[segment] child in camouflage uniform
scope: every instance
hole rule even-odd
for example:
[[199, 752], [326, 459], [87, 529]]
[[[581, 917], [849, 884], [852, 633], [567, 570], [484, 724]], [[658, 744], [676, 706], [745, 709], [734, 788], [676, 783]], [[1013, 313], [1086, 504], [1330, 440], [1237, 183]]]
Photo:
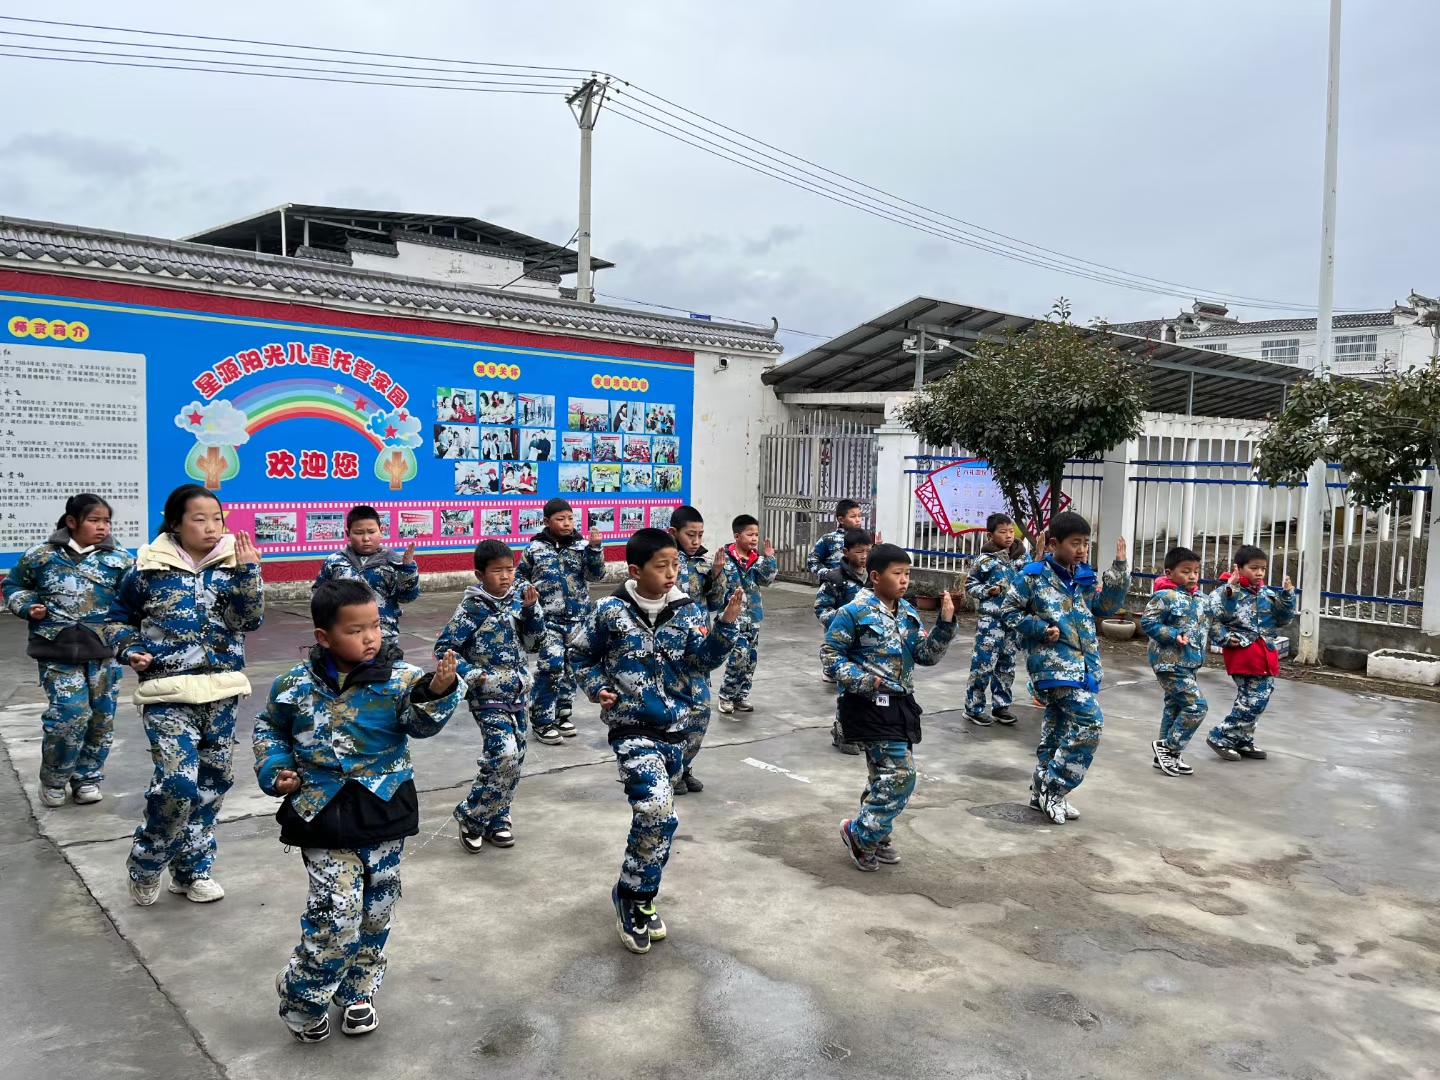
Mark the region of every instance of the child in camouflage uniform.
[[908, 554], [896, 545], [876, 544], [870, 551], [866, 565], [870, 588], [837, 612], [829, 624], [823, 648], [827, 668], [842, 688], [839, 712], [845, 740], [863, 745], [869, 774], [858, 815], [841, 823], [842, 842], [858, 870], [876, 872], [881, 863], [896, 864], [901, 860], [890, 839], [895, 819], [905, 808], [917, 780], [912, 748], [921, 741], [920, 708], [913, 695], [913, 665], [933, 666], [941, 659], [956, 631], [954, 603], [948, 591], [942, 598], [938, 622], [928, 636], [917, 612], [903, 597], [909, 585], [910, 561]]
[[210, 876], [216, 850], [214, 829], [224, 796], [232, 784], [232, 744], [238, 703], [251, 689], [245, 674], [244, 634], [259, 629], [264, 618], [260, 557], [247, 534], [224, 534], [223, 511], [215, 495], [199, 485], [183, 485], [166, 498], [161, 535], [139, 549], [134, 567], [125, 574], [106, 619], [105, 640], [140, 676], [134, 698], [151, 748], [155, 771], [147, 792], [145, 819], [136, 832], [127, 865], [131, 900], [144, 907], [155, 903], [163, 869], [170, 867], [169, 890], [198, 903], [220, 900], [225, 890]]
[[478, 585], [469, 587], [434, 647], [437, 658], [450, 651], [458, 655], [459, 676], [468, 686], [466, 700], [483, 736], [476, 780], [469, 794], [454, 808], [462, 846], [469, 852], [478, 853], [486, 840], [498, 847], [514, 846], [510, 809], [524, 760], [526, 745], [525, 703], [532, 683], [524, 654], [537, 648], [546, 630], [538, 606], [539, 593], [531, 584], [521, 591], [514, 588], [514, 556], [507, 543], [492, 539], [478, 543], [473, 557]]
[[1222, 760], [1265, 759], [1269, 754], [1254, 744], [1255, 727], [1270, 698], [1279, 668], [1278, 640], [1274, 632], [1295, 619], [1295, 593], [1291, 579], [1286, 575], [1280, 591], [1264, 585], [1269, 560], [1260, 548], [1246, 544], [1234, 552], [1232, 572], [1221, 575], [1221, 584], [1210, 594], [1210, 612], [1215, 624], [1214, 633], [1222, 644], [1226, 669], [1237, 688], [1237, 697], [1230, 711], [1208, 735], [1207, 744]]
[[[1017, 649], [1016, 636], [1005, 629], [999, 617], [1004, 595], [1026, 562], [1026, 551], [1023, 544], [1017, 541], [1013, 520], [1005, 514], [993, 513], [987, 519], [987, 541], [973, 563], [966, 582], [966, 592], [977, 600], [979, 609], [965, 709], [966, 717], [978, 726], [989, 726], [995, 721], [1008, 725], [1016, 723], [1017, 718], [1010, 710]], [[988, 685], [992, 709], [988, 718], [984, 713]]]
[[711, 628], [701, 607], [677, 587], [678, 559], [674, 538], [659, 529], [640, 529], [625, 545], [630, 578], [611, 596], [600, 601], [588, 619], [570, 638], [569, 650], [576, 677], [592, 701], [599, 702], [632, 811], [632, 823], [619, 878], [611, 896], [621, 941], [630, 952], [648, 953], [652, 942], [665, 939], [667, 930], [654, 904], [677, 825], [672, 786], [683, 774], [685, 748], [695, 702], [696, 677], [720, 666], [735, 644], [745, 594], [737, 588]]
[[[676, 508], [671, 516], [668, 531], [676, 541], [679, 564], [677, 586], [703, 609], [707, 623], [712, 614], [724, 606], [723, 563], [710, 557], [703, 545], [704, 523], [700, 511], [686, 504]], [[695, 673], [691, 699], [694, 703], [684, 751], [684, 772], [674, 785], [675, 795], [702, 792], [705, 786], [693, 772], [692, 766], [701, 748], [711, 715], [710, 671]]]
[[773, 545], [766, 538], [762, 554], [755, 551], [760, 542], [759, 523], [753, 516], [741, 514], [731, 522], [735, 542], [723, 548], [724, 595], [732, 595], [738, 589], [743, 590], [747, 600], [746, 609], [741, 619], [735, 646], [729, 658], [719, 695], [719, 711], [723, 714], [754, 712], [748, 700], [758, 659], [758, 643], [764, 610], [759, 587], [772, 584], [778, 572]]
[[820, 577], [826, 570], [839, 568], [844, 559], [844, 543], [847, 530], [864, 530], [864, 512], [859, 503], [849, 499], [842, 499], [837, 502], [835, 509], [836, 528], [819, 539], [807, 557], [806, 564], [810, 573]]
[[1130, 582], [1124, 537], [1117, 540], [1116, 559], [1099, 584], [1094, 570], [1088, 565], [1091, 529], [1082, 515], [1067, 511], [1056, 515], [1047, 530], [1045, 558], [1026, 565], [1006, 594], [1001, 609], [1001, 622], [1029, 652], [1027, 666], [1035, 692], [1044, 703], [1045, 712], [1032, 787], [1031, 807], [1041, 810], [1055, 825], [1080, 816], [1066, 796], [1084, 780], [1100, 738], [1104, 718], [1097, 697], [1103, 675], [1094, 619], [1115, 614], [1123, 606]]
[[398, 648], [385, 640], [376, 597], [364, 582], [348, 579], [323, 583], [312, 592], [311, 608], [316, 640], [307, 659], [276, 679], [252, 733], [256, 774], [262, 791], [285, 799], [276, 815], [282, 843], [300, 848], [310, 884], [300, 943], [276, 979], [280, 1017], [298, 1042], [317, 1043], [330, 1035], [328, 1010], [332, 1001], [342, 1009], [342, 1033], [361, 1036], [379, 1026], [373, 1001], [386, 971], [385, 949], [394, 905], [400, 894], [400, 862], [405, 838], [418, 833], [419, 814], [407, 739], [437, 735], [460, 704], [463, 687], [456, 676], [457, 658], [447, 651], [432, 676], [400, 659]]
[[[814, 605], [814, 612], [823, 629], [827, 629], [837, 612], [855, 599], [860, 592], [867, 587], [866, 565], [873, 542], [872, 534], [862, 529], [846, 529], [844, 557], [839, 567], [822, 571]], [[838, 709], [839, 693], [837, 690], [837, 709], [836, 718], [832, 725], [832, 745], [843, 753], [858, 756], [864, 750], [859, 744], [846, 742], [841, 731]], [[821, 658], [822, 675], [827, 682], [835, 683], [835, 679], [825, 667], [825, 657], [822, 637]]]
[[110, 537], [111, 509], [107, 501], [91, 493], [71, 496], [50, 540], [25, 552], [3, 581], [4, 603], [13, 614], [29, 622], [28, 656], [39, 663], [39, 678], [50, 702], [43, 716], [40, 799], [44, 807], [62, 806], [69, 792], [77, 805], [100, 802], [104, 767], [111, 746], [121, 669], [99, 635], [119, 582], [134, 560]]
[[575, 628], [583, 623], [591, 609], [587, 582], [598, 582], [604, 578], [604, 557], [601, 531], [592, 527], [587, 541], [576, 532], [574, 512], [568, 501], [557, 497], [544, 504], [544, 529], [534, 537], [526, 549], [515, 572], [517, 580], [534, 586], [539, 592], [546, 630], [537, 657], [537, 667], [528, 710], [530, 727], [539, 741], [553, 745], [578, 733], [571, 718], [575, 681], [567, 660], [566, 639]]
[[356, 505], [346, 516], [347, 546], [326, 559], [312, 587], [312, 592], [327, 580], [352, 579], [363, 580], [377, 596], [385, 641], [398, 645], [401, 605], [417, 601], [420, 595], [420, 578], [413, 540], [401, 554], [384, 545], [379, 513], [369, 505]]
[[1191, 549], [1176, 546], [1165, 553], [1164, 574], [1155, 580], [1153, 592], [1141, 620], [1141, 629], [1149, 639], [1148, 659], [1164, 692], [1164, 704], [1158, 740], [1152, 741], [1152, 766], [1166, 775], [1189, 775], [1194, 771], [1181, 755], [1207, 711], [1207, 702], [1195, 678], [1206, 657], [1211, 619], [1207, 597], [1199, 591], [1201, 572], [1200, 557]]

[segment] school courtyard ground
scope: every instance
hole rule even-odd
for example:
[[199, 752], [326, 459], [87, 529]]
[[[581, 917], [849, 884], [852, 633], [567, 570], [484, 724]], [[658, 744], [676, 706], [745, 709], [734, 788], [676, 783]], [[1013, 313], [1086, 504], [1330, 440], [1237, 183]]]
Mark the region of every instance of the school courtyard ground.
[[[251, 768], [250, 726], [263, 692], [242, 707], [235, 786], [225, 802], [216, 873], [228, 896], [206, 907], [166, 893], [148, 910], [129, 903], [122, 866], [151, 765], [127, 684], [103, 804], [36, 811], [41, 696], [17, 619], [0, 622], [0, 943], [10, 990], [0, 1037], [0, 1076], [266, 1079], [351, 1076], [485, 1078], [795, 1077], [1158, 1080], [1223, 1077], [1351, 1080], [1440, 1076], [1440, 704], [1283, 680], [1260, 730], [1271, 760], [1223, 764], [1196, 741], [1193, 778], [1164, 778], [1149, 766], [1160, 693], [1138, 650], [1108, 652], [1104, 738], [1091, 776], [1075, 797], [1082, 819], [1049, 827], [1025, 805], [1039, 711], [1021, 707], [1018, 727], [977, 729], [960, 718], [970, 648], [961, 637], [940, 667], [921, 672], [918, 695], [927, 711], [918, 789], [895, 834], [903, 863], [863, 875], [844, 857], [836, 825], [855, 810], [865, 767], [829, 749], [830, 691], [817, 675], [817, 629], [806, 590], [770, 589], [753, 716], [715, 719], [697, 769], [708, 788], [680, 800], [681, 825], [660, 902], [672, 937], [641, 957], [621, 949], [608, 899], [629, 817], [594, 706], [580, 706], [581, 737], [557, 748], [532, 744], [515, 811], [517, 846], [469, 856], [457, 844], [451, 809], [470, 781], [479, 738], [468, 713], [414, 749], [423, 831], [409, 843], [376, 1034], [301, 1047], [277, 1021], [273, 979], [296, 940], [306, 882], [298, 853], [286, 853]], [[271, 603], [263, 631], [250, 637], [251, 676], [258, 690], [297, 659], [310, 631], [304, 605]], [[434, 592], [406, 610], [407, 651], [424, 656], [457, 596]], [[1213, 707], [1225, 708], [1229, 681], [1210, 669], [1201, 678]]]

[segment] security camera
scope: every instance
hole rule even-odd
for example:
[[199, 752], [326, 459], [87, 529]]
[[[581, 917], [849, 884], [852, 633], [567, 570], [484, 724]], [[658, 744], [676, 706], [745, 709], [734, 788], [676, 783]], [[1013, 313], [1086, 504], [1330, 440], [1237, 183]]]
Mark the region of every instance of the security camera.
[[717, 373], [728, 369], [728, 357], [723, 355], [718, 357], [717, 365], [714, 370]]

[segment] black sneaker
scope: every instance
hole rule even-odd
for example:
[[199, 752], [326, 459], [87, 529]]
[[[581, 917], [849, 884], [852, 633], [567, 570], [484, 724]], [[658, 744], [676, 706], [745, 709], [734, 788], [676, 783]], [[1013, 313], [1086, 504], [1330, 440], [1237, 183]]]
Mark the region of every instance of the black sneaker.
[[754, 711], [754, 707], [745, 699], [739, 699], [734, 701], [733, 705], [736, 712], [751, 713]]
[[674, 781], [672, 785], [673, 794], [677, 796], [687, 794], [690, 789], [687, 778], [683, 775]]
[[563, 738], [573, 738], [578, 734], [578, 730], [575, 724], [567, 716], [557, 716], [557, 720], [556, 729]]
[[557, 745], [563, 741], [563, 736], [556, 725], [547, 725], [534, 727], [534, 735], [537, 740], [548, 745]]
[[617, 885], [612, 890], [612, 902], [616, 912], [618, 932], [623, 945], [632, 953], [643, 954], [648, 952], [651, 946], [648, 925], [648, 917], [640, 911], [638, 906], [633, 901], [619, 897]]
[[656, 908], [654, 898], [635, 904], [639, 913], [645, 917], [649, 940], [653, 942], [665, 940], [667, 934], [667, 930]]
[[877, 846], [874, 855], [879, 863], [887, 865], [895, 865], [900, 863], [901, 857], [893, 845], [890, 838], [886, 837]]
[[677, 784], [677, 793], [679, 786], [684, 786], [690, 793], [701, 793], [704, 789], [704, 784], [695, 776], [691, 770], [686, 769]]
[[1184, 776], [1192, 775], [1194, 771], [1192, 767], [1183, 758], [1180, 753], [1175, 753], [1172, 757], [1172, 762], [1178, 774]]
[[845, 819], [841, 824], [842, 840], [850, 857], [858, 869], [865, 872], [875, 872], [879, 870], [879, 861], [874, 853], [866, 851], [860, 847], [853, 834], [850, 819]]
[[1016, 723], [1018, 719], [1010, 710], [1008, 707], [1000, 707], [991, 709], [991, 715], [995, 720], [1003, 725], [1011, 725]]
[[482, 850], [484, 838], [482, 831], [463, 821], [458, 821], [458, 828], [459, 838], [463, 848], [470, 853], [478, 853]]
[[299, 1042], [308, 1044], [322, 1042], [331, 1035], [331, 1028], [328, 1013], [315, 1024], [300, 1031], [289, 1029], [293, 1038]]
[[1235, 748], [1240, 757], [1247, 759], [1258, 760], [1264, 760], [1268, 758], [1268, 752], [1251, 744], [1245, 744]]
[[1175, 757], [1169, 747], [1160, 740], [1151, 741], [1152, 753], [1152, 767], [1169, 776], [1179, 775], [1179, 771], [1175, 764]]
[[1233, 748], [1225, 746], [1207, 737], [1206, 743], [1219, 758], [1228, 761], [1237, 761], [1241, 760], [1241, 755], [1239, 751]]
[[571, 718], [573, 709], [573, 701], [562, 700], [557, 703], [556, 716], [558, 721], [568, 720]]
[[506, 825], [486, 832], [484, 838], [496, 847], [507, 848], [514, 846], [515, 838], [512, 829]]
[[991, 717], [982, 712], [966, 709], [964, 714], [967, 719], [978, 726], [990, 726], [995, 722]]
[[358, 1036], [374, 1031], [378, 1026], [378, 1015], [370, 1001], [362, 1001], [348, 1005], [344, 1008], [341, 1026], [342, 1034], [349, 1036]]

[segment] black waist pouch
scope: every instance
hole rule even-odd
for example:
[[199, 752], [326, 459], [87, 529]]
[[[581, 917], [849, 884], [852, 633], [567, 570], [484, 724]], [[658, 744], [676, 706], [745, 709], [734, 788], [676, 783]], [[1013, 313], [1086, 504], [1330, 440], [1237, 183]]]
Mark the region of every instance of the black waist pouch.
[[844, 738], [849, 742], [886, 741], [905, 741], [914, 745], [921, 741], [921, 708], [912, 695], [891, 693], [887, 695], [889, 703], [881, 705], [871, 698], [847, 692], [841, 698], [839, 704], [839, 717]]

